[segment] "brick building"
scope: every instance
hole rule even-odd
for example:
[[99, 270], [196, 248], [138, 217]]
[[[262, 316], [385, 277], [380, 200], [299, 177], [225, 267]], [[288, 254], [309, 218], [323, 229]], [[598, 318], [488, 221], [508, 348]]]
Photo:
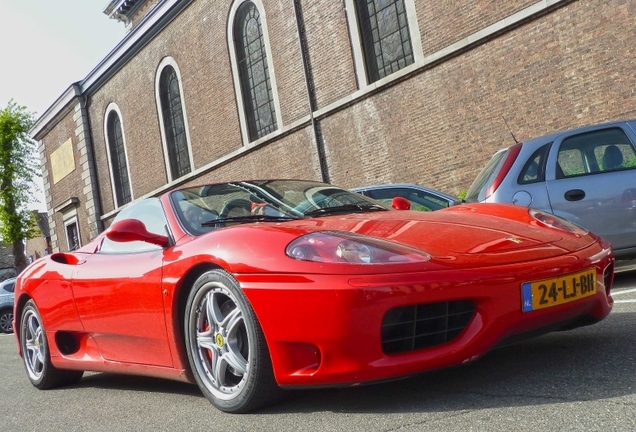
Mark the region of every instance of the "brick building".
[[16, 270], [14, 266], [14, 258], [12, 245], [7, 245], [0, 241], [0, 282], [5, 280], [16, 276], [17, 274]]
[[25, 252], [28, 263], [31, 263], [43, 256], [51, 253], [50, 234], [48, 223], [48, 217], [47, 213], [34, 211], [34, 215], [36, 218], [39, 232], [37, 236], [31, 239], [27, 239], [25, 243]]
[[466, 189], [492, 152], [513, 142], [503, 118], [519, 140], [566, 128], [634, 116], [636, 108], [634, 69], [636, 47], [628, 36], [636, 34], [636, 3], [624, 0], [273, 0], [112, 0], [104, 13], [126, 24], [127, 36], [85, 79], [70, 86], [40, 118], [30, 133], [40, 144], [52, 250], [67, 250], [96, 236], [125, 204], [181, 185], [246, 178], [300, 178], [325, 180], [344, 187], [386, 182], [417, 182], [454, 194]]

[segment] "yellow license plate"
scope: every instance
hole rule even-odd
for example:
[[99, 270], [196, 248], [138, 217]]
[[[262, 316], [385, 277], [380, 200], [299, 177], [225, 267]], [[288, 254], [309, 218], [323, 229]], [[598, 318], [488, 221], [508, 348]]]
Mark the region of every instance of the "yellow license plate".
[[594, 295], [597, 291], [596, 271], [592, 268], [581, 272], [543, 280], [539, 281], [523, 283], [521, 288], [522, 290], [522, 308], [523, 312], [529, 312], [562, 304], [571, 302], [583, 298]]

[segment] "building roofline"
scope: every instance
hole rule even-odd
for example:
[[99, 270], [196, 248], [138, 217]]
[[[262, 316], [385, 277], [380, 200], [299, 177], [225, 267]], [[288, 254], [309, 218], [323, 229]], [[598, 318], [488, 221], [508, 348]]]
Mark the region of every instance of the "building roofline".
[[111, 0], [107, 7], [102, 12], [111, 18], [127, 24], [129, 23], [129, 19], [131, 15], [139, 6], [145, 0]]
[[82, 95], [79, 82], [71, 84], [71, 85], [36, 121], [29, 131], [29, 135], [35, 140], [39, 140], [47, 133], [68, 113], [71, 108], [71, 102]]
[[73, 84], [37, 119], [34, 125], [29, 131], [29, 135], [36, 140], [39, 140], [58, 123], [68, 111], [70, 102], [79, 97], [92, 95], [117, 72], [187, 7], [195, 0], [160, 0], [138, 24], [115, 47], [83, 80]]

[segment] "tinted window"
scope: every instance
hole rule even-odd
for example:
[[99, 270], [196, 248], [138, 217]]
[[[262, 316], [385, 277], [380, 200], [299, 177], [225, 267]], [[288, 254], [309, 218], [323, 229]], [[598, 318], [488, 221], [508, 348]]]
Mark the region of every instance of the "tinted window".
[[623, 130], [619, 128], [610, 128], [577, 135], [564, 139], [559, 149], [558, 158], [558, 164], [563, 172], [563, 177], [571, 177], [627, 169], [636, 167], [636, 155], [632, 144]]
[[183, 111], [183, 107], [180, 90], [179, 81], [176, 71], [172, 66], [166, 66], [161, 73], [160, 80], [160, 99], [171, 172], [172, 179], [176, 179], [185, 175], [191, 171], [189, 150], [187, 139], [185, 117]]
[[234, 28], [234, 40], [238, 65], [241, 88], [248, 126], [249, 137], [252, 141], [271, 133], [277, 129], [276, 116], [273, 94], [268, 65], [264, 35], [259, 11], [254, 3], [249, 1], [244, 3], [238, 8]]
[[509, 151], [507, 148], [506, 150], [497, 152], [486, 165], [479, 174], [472, 184], [467, 193], [465, 200], [467, 202], [477, 202], [485, 199], [485, 193], [487, 188], [493, 181], [503, 162]]
[[595, 155], [600, 162], [601, 160], [600, 167], [602, 171], [612, 171], [627, 168], [632, 168], [636, 167], [636, 156], [633, 147], [629, 144], [618, 144], [611, 144], [607, 146], [600, 146], [595, 149]]
[[116, 205], [119, 207], [131, 201], [130, 183], [128, 176], [127, 162], [126, 158], [121, 121], [117, 112], [113, 110], [109, 113], [107, 123], [107, 134], [114, 186]]
[[545, 181], [545, 169], [548, 152], [552, 143], [543, 146], [536, 150], [530, 157], [524, 166], [518, 178], [518, 184], [527, 184]]
[[68, 250], [71, 251], [78, 249], [81, 246], [77, 221], [73, 221], [73, 222], [66, 224], [66, 231], [68, 246]]
[[[3, 286], [2, 289], [7, 292], [11, 293], [15, 292], [14, 291], [15, 282], [11, 282]], [[0, 293], [1, 295], [1, 291]]]
[[360, 26], [360, 32], [369, 82], [375, 82], [413, 63], [414, 59], [408, 23], [407, 11], [404, 0], [356, 0], [355, 4]]
[[[147, 231], [164, 236], [168, 235], [167, 226], [167, 221], [161, 204], [158, 198], [150, 198], [124, 208], [113, 221], [113, 224], [121, 220], [128, 219], [136, 219], [142, 222], [145, 226]], [[161, 247], [156, 245], [140, 241], [126, 242], [114, 242], [105, 237], [99, 250], [102, 253], [134, 253], [161, 249]]]

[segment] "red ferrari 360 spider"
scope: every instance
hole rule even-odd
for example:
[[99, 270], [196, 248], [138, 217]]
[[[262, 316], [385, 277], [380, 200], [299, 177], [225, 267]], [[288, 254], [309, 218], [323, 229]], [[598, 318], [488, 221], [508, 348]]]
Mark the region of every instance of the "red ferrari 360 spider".
[[[123, 209], [104, 233], [77, 251], [51, 254], [35, 262], [19, 276], [15, 291], [15, 333], [29, 380], [40, 390], [78, 382], [85, 370], [154, 376], [195, 383], [215, 406], [226, 412], [245, 412], [276, 401], [283, 388], [352, 385], [402, 377], [432, 369], [474, 361], [495, 346], [523, 337], [590, 324], [605, 318], [612, 308], [613, 254], [608, 242], [558, 217], [532, 209], [496, 204], [461, 205], [430, 213], [393, 210], [363, 196], [329, 185], [308, 180], [241, 181], [184, 188], [138, 202]], [[405, 204], [396, 198], [395, 208]]]

